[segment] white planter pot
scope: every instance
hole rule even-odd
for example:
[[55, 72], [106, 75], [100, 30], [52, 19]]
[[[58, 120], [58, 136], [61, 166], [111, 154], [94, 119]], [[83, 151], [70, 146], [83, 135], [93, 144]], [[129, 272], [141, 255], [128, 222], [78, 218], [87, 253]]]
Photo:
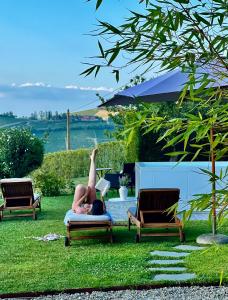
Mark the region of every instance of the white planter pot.
[[128, 195], [128, 190], [126, 186], [121, 186], [119, 189], [119, 195], [121, 200], [126, 200]]

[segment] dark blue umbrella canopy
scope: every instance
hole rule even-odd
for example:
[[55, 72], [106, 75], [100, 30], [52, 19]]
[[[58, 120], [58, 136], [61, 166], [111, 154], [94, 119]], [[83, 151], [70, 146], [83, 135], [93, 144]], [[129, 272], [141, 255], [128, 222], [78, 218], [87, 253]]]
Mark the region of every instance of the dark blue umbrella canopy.
[[[177, 101], [180, 95], [183, 88], [188, 80], [189, 73], [183, 73], [180, 69], [176, 69], [160, 76], [124, 90], [118, 93], [112, 98], [100, 106], [128, 105], [136, 103], [138, 100], [144, 102], [160, 102]], [[202, 66], [197, 68], [195, 78], [202, 77], [202, 75], [207, 74], [209, 79], [211, 79], [215, 82], [210, 82], [209, 87], [228, 87], [228, 78], [227, 76], [222, 79], [218, 75], [218, 68], [215, 68], [206, 66]], [[195, 84], [195, 89], [200, 88], [200, 82]], [[221, 73], [226, 73], [227, 71], [221, 68]]]

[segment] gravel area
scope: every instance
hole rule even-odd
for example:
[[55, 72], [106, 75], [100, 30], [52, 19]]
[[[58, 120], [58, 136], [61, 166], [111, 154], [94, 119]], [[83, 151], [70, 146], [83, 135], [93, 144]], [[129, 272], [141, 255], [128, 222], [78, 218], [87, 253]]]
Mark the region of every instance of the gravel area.
[[[172, 300], [176, 299], [181, 300], [228, 300], [228, 287], [202, 287], [194, 286], [192, 287], [170, 287], [157, 289], [145, 290], [128, 290], [120, 291], [98, 292], [98, 291], [90, 293], [68, 294], [62, 294], [51, 296], [43, 296], [36, 298], [19, 298], [25, 300], [31, 299], [38, 300], [85, 300], [117, 300], [121, 299], [126, 300], [147, 300], [151, 299], [162, 300]], [[9, 300], [13, 300], [12, 298]]]

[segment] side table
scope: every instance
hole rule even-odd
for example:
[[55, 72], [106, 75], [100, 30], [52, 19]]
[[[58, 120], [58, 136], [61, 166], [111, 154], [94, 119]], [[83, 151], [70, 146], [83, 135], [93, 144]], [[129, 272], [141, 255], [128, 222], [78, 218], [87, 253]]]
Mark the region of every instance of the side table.
[[110, 214], [114, 222], [125, 222], [128, 220], [127, 213], [128, 209], [133, 206], [137, 206], [136, 205], [137, 202], [136, 197], [127, 197], [127, 199], [126, 200], [122, 200], [119, 198], [115, 198], [109, 199], [106, 203], [106, 208], [107, 210]]

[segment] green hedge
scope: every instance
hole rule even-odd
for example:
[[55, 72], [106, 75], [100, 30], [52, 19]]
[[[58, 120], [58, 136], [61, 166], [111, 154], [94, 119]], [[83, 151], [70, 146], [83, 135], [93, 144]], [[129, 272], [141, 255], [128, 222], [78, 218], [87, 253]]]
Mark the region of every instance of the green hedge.
[[[91, 149], [77, 149], [79, 150], [64, 151], [46, 154], [42, 165], [38, 170], [33, 173], [33, 176], [36, 172], [53, 173], [57, 175], [57, 176], [65, 179], [66, 180], [70, 180], [73, 178], [88, 176], [89, 166], [90, 161], [89, 156], [91, 152]], [[97, 157], [97, 167], [111, 167], [113, 170], [113, 172], [122, 170], [123, 163], [126, 159], [125, 146], [123, 142], [117, 141], [113, 141], [115, 142], [102, 143], [98, 145], [98, 149], [99, 149]]]

